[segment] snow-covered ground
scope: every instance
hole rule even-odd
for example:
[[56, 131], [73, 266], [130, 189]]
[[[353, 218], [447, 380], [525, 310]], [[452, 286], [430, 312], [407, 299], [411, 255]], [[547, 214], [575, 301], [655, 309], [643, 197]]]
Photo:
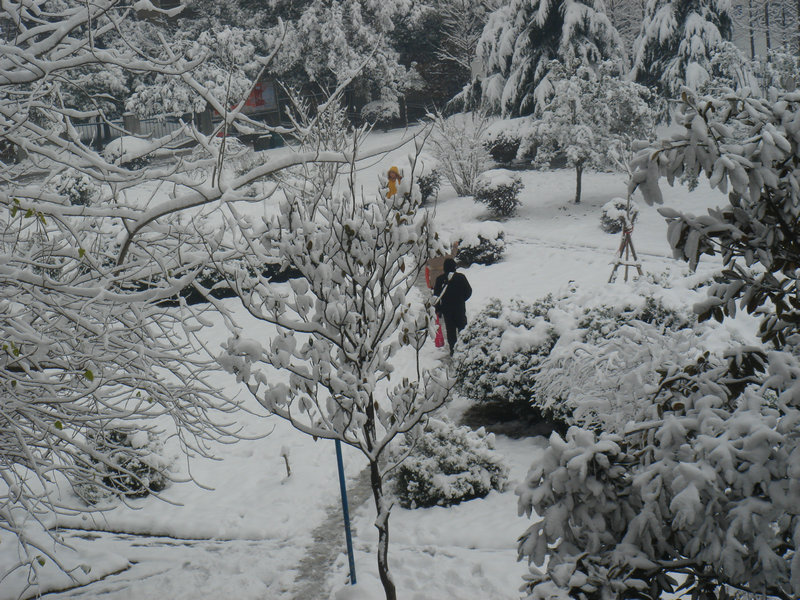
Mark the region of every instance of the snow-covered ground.
[[[176, 483], [163, 492], [163, 500], [148, 498], [132, 501], [135, 510], [121, 506], [93, 518], [61, 518], [64, 538], [77, 549], [76, 562], [92, 566], [83, 579], [94, 583], [43, 596], [50, 599], [101, 598], [111, 600], [304, 599], [315, 589], [325, 598], [382, 598], [375, 557], [374, 506], [359, 477], [365, 462], [353, 451], [345, 448], [346, 471], [356, 505], [351, 507], [358, 582], [357, 591], [344, 588], [348, 570], [340, 521], [336, 520], [340, 502], [333, 441], [312, 440], [274, 417], [244, 414], [240, 418], [253, 439], [213, 449], [218, 460], [178, 460], [177, 470], [190, 473], [205, 487]], [[419, 600], [517, 599], [526, 565], [517, 562], [516, 541], [531, 521], [517, 515], [515, 487], [546, 443], [544, 438], [513, 439], [498, 435], [496, 446], [510, 467], [510, 482], [505, 491], [449, 508], [406, 510], [396, 506], [392, 511], [389, 559], [401, 598]], [[491, 297], [533, 299], [575, 283], [583, 292], [626, 294], [633, 282], [607, 283], [620, 237], [600, 230], [600, 210], [611, 198], [625, 195], [626, 180], [619, 174], [584, 173], [582, 203], [574, 205], [575, 172], [571, 170], [518, 172], [525, 186], [517, 215], [502, 223], [508, 245], [505, 258], [498, 264], [465, 269], [474, 291], [467, 313], [474, 316]], [[685, 266], [672, 260], [664, 221], [655, 208], [641, 205], [633, 240], [646, 271], [673, 279], [687, 272]], [[445, 182], [435, 207], [437, 225], [442, 235], [454, 237], [488, 217], [484, 206], [457, 196]], [[726, 200], [702, 184], [693, 193], [683, 188], [665, 188], [665, 203], [678, 210], [699, 213]], [[407, 169], [408, 146], [370, 164], [361, 177], [365, 187], [393, 164]], [[70, 580], [46, 564], [41, 573], [48, 590], [70, 588]], [[12, 578], [0, 584], [0, 600], [17, 598], [23, 582]], [[753, 325], [745, 318], [725, 325], [747, 340], [753, 336]], [[671, 292], [676, 302], [695, 302], [696, 296], [685, 287], [677, 286]], [[0, 564], [11, 560], [16, 548], [4, 538], [0, 544]], [[228, 333], [221, 327], [209, 330], [209, 344], [219, 346]], [[464, 400], [456, 398], [442, 410], [456, 417], [464, 408]], [[369, 145], [387, 143], [402, 133], [374, 134]], [[218, 382], [234, 393], [237, 384], [223, 373]], [[429, 361], [440, 360], [442, 353], [431, 345], [426, 351]], [[290, 478], [281, 454], [289, 449]], [[706, 260], [701, 270], [715, 266]]]

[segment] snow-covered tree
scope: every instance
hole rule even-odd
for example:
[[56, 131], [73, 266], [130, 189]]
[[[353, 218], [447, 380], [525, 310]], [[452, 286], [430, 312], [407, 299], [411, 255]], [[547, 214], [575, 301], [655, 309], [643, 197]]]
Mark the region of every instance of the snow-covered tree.
[[[683, 130], [654, 147], [641, 150], [630, 188], [641, 189], [648, 202], [661, 202], [658, 179], [703, 174], [711, 186], [728, 195], [729, 205], [698, 217], [662, 208], [669, 223], [667, 235], [677, 257], [695, 267], [702, 254], [721, 255], [723, 269], [710, 287], [708, 298], [694, 307], [700, 318], [721, 320], [741, 309], [761, 317], [760, 335], [772, 348], [736, 347], [729, 352], [726, 366], [705, 362], [666, 370], [651, 401], [662, 408], [657, 418], [627, 426], [621, 435], [600, 434], [572, 427], [564, 440], [555, 435], [545, 456], [539, 459], [518, 491], [520, 510], [542, 516], [521, 538], [520, 553], [541, 568], [549, 554], [545, 571], [532, 567], [529, 581], [530, 597], [625, 597], [660, 598], [663, 592], [683, 591], [696, 597], [727, 598], [731, 589], [788, 600], [800, 596], [800, 520], [793, 505], [800, 486], [800, 436], [796, 427], [800, 419], [798, 344], [800, 327], [797, 266], [800, 262], [798, 243], [800, 95], [788, 92], [769, 100], [731, 93], [721, 98], [699, 97], [684, 89], [677, 119]], [[680, 587], [674, 578], [676, 573], [687, 576]]]
[[684, 85], [695, 90], [711, 77], [711, 58], [723, 42], [731, 39], [732, 29], [729, 0], [649, 0], [635, 48], [633, 71], [637, 82], [657, 89], [665, 95], [673, 96]]
[[655, 112], [649, 104], [652, 100], [650, 91], [643, 86], [620, 78], [614, 71], [614, 65], [605, 62], [594, 69], [581, 65], [572, 75], [560, 63], [553, 61], [547, 68], [552, 89], [551, 98], [542, 110], [540, 119], [534, 121], [520, 147], [519, 154], [526, 154], [531, 146], [535, 145], [535, 163], [546, 167], [556, 156], [565, 155], [568, 164], [576, 169], [576, 187], [575, 202], [580, 203], [583, 169], [607, 169], [616, 167], [615, 157], [618, 162], [635, 139], [646, 139], [652, 136], [655, 123]]
[[480, 111], [476, 111], [469, 113], [460, 113], [446, 118], [440, 113], [429, 116], [434, 124], [434, 132], [431, 138], [432, 151], [442, 172], [460, 196], [474, 195], [479, 176], [490, 167], [490, 157], [482, 142], [490, 122], [486, 114]]
[[[263, 333], [251, 334], [253, 326], [236, 325], [235, 315], [220, 304], [232, 333], [218, 361], [246, 385], [253, 397], [273, 414], [289, 421], [297, 429], [316, 438], [338, 440], [359, 450], [368, 460], [378, 533], [377, 566], [388, 600], [397, 598], [388, 562], [390, 504], [384, 487], [385, 475], [394, 465], [383, 463], [390, 442], [399, 434], [413, 429], [444, 401], [450, 384], [439, 368], [424, 368], [419, 354], [431, 330], [430, 308], [413, 290], [430, 254], [438, 247], [428, 212], [418, 210], [421, 199], [407, 184], [414, 176], [413, 164], [405, 175], [402, 188], [390, 198], [366, 193], [357, 178], [357, 158], [365, 129], [354, 132], [340, 130], [335, 136], [320, 136], [312, 130], [303, 143], [320, 150], [334, 146], [341, 152], [349, 144], [353, 163], [336, 173], [309, 171], [297, 174], [297, 185], [292, 185], [291, 175], [280, 183], [283, 194], [278, 214], [269, 219], [249, 220], [233, 211], [228, 222], [238, 241], [234, 250], [251, 268], [228, 273], [230, 282], [250, 316], [274, 334], [265, 342]], [[277, 284], [259, 274], [264, 263], [276, 263], [298, 274], [287, 284]], [[407, 372], [396, 372], [394, 366], [399, 356], [414, 367]]]
[[579, 0], [513, 0], [490, 15], [478, 45], [476, 59], [476, 73], [469, 92], [487, 106], [507, 116], [526, 115], [541, 111], [552, 92], [549, 72], [554, 60], [566, 65], [592, 66], [606, 60], [624, 61], [623, 47], [619, 36], [606, 15], [601, 2], [583, 2]]
[[[182, 39], [185, 33], [170, 42], [166, 60], [172, 59], [176, 65], [185, 66], [195, 80], [211, 93], [220, 105], [226, 107], [235, 105], [247, 98], [257, 77], [263, 73], [263, 62], [259, 60], [258, 49], [262, 47], [275, 47], [280, 41], [278, 32], [263, 33], [252, 30], [226, 27], [210, 32], [202, 32], [196, 37], [189, 37]], [[185, 113], [199, 113], [206, 109], [207, 100], [193, 88], [188, 81], [166, 74], [153, 74], [152, 77], [142, 77], [133, 93], [126, 102], [126, 109], [141, 116], [181, 115]]]

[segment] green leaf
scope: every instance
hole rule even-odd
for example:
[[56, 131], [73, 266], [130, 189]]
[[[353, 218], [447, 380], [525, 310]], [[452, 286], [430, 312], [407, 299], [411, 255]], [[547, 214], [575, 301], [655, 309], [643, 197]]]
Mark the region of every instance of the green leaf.
[[10, 214], [12, 218], [15, 217], [18, 211], [18, 207], [17, 206], [13, 206], [11, 209]]
[[44, 566], [46, 561], [45, 562], [45, 558], [40, 555], [36, 557], [36, 559], [40, 566]]
[[91, 382], [94, 380], [94, 375], [92, 371], [88, 369], [84, 372], [84, 375], [87, 380]]
[[63, 428], [63, 424], [59, 420], [55, 421], [54, 426], [57, 430], [62, 430]]
[[83, 258], [84, 257], [86, 252], [84, 248], [79, 248], [78, 252], [79, 258]]

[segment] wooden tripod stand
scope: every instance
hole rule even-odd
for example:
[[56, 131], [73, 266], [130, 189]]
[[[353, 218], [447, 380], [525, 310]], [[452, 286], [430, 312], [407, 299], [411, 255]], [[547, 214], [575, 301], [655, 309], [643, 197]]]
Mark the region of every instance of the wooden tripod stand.
[[624, 265], [624, 281], [628, 282], [629, 267], [636, 267], [639, 276], [643, 275], [641, 263], [638, 259], [632, 240], [633, 224], [630, 215], [630, 196], [628, 196], [622, 238], [608, 283], [614, 282], [616, 278], [618, 268]]

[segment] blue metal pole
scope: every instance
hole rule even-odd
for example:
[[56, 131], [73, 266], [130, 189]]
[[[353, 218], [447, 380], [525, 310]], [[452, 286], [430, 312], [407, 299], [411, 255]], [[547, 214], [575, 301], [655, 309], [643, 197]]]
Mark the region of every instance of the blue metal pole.
[[336, 439], [335, 444], [342, 504], [347, 549], [348, 555], [350, 574], [350, 581], [351, 585], [356, 585], [356, 575], [351, 531], [350, 526], [349, 512], [341, 447], [340, 440]]

